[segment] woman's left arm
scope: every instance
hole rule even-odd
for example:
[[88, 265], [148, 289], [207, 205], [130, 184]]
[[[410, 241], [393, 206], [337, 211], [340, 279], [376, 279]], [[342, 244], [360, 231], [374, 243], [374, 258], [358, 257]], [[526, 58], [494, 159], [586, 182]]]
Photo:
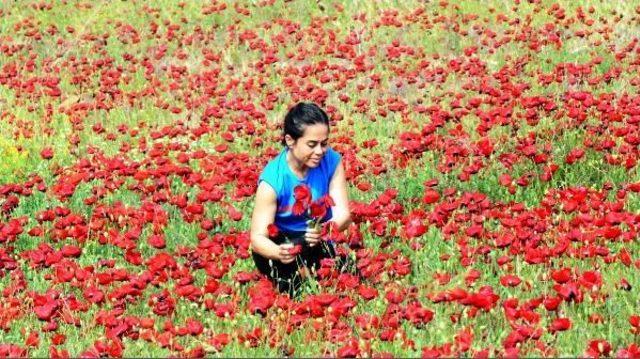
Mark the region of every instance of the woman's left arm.
[[335, 205], [332, 209], [332, 219], [330, 220], [337, 224], [340, 231], [346, 230], [351, 223], [351, 217], [347, 189], [347, 184], [344, 166], [341, 159], [332, 178], [329, 185], [329, 194], [333, 200]]

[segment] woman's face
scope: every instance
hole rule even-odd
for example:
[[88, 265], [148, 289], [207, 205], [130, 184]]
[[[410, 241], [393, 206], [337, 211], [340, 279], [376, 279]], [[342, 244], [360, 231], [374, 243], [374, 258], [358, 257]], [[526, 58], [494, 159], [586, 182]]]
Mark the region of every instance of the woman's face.
[[319, 123], [316, 124], [304, 126], [303, 136], [294, 141], [289, 135], [286, 135], [286, 141], [292, 155], [297, 162], [309, 168], [316, 168], [320, 163], [320, 161], [328, 149], [328, 141], [329, 129], [327, 125]]

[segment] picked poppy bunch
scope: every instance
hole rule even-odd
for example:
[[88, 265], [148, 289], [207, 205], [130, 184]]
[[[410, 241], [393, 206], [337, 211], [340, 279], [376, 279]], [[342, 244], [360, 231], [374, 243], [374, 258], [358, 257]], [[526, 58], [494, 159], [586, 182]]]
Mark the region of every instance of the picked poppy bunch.
[[[306, 185], [302, 184], [295, 187], [294, 190], [294, 199], [295, 201], [292, 207], [292, 213], [297, 216], [304, 215], [307, 219], [307, 223], [309, 227], [319, 230], [321, 229], [321, 222], [327, 213], [327, 209], [334, 205], [332, 198], [328, 194], [315, 201], [312, 200], [312, 194], [310, 188]], [[290, 254], [294, 255], [301, 254], [303, 245], [297, 242], [300, 240], [292, 239], [285, 235], [285, 240], [297, 243], [289, 250]], [[269, 238], [276, 238], [281, 234], [277, 226], [273, 224], [269, 224], [267, 228]]]
[[292, 213], [297, 216], [303, 215], [308, 218], [307, 223], [311, 228], [320, 229], [321, 220], [327, 215], [327, 209], [335, 205], [334, 201], [328, 194], [320, 198], [316, 201], [312, 201], [312, 194], [310, 188], [306, 185], [302, 184], [294, 187], [294, 197], [295, 201], [292, 209]]

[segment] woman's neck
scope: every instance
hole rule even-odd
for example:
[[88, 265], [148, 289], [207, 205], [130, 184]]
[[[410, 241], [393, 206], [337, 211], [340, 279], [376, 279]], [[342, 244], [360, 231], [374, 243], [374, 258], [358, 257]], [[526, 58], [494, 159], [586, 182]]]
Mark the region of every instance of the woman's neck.
[[297, 175], [302, 178], [306, 176], [308, 169], [304, 164], [296, 160], [292, 155], [290, 150], [287, 150], [286, 158], [287, 162], [293, 173]]

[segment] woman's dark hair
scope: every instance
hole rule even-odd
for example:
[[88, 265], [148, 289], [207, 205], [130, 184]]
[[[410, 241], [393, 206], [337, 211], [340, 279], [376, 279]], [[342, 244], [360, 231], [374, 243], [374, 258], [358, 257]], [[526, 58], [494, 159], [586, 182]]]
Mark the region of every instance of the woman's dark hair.
[[283, 135], [281, 143], [286, 146], [285, 135], [290, 135], [295, 140], [303, 136], [305, 126], [313, 125], [318, 123], [327, 125], [329, 128], [329, 119], [325, 111], [315, 104], [314, 103], [300, 102], [291, 108], [285, 117], [284, 122]]

